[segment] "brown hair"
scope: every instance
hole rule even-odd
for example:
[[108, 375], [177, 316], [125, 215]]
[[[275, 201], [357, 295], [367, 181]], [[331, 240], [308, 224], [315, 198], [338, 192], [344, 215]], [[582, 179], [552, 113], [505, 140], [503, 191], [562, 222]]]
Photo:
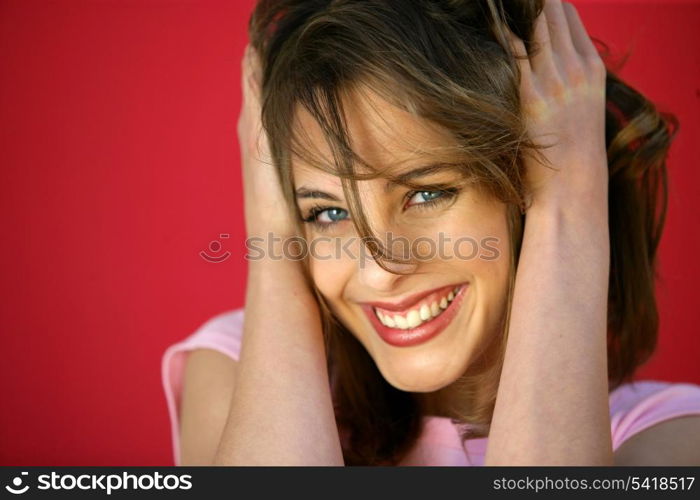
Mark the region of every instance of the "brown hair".
[[[533, 24], [543, 7], [542, 0], [502, 2], [494, 0], [259, 0], [249, 22], [250, 40], [262, 60], [262, 120], [289, 207], [297, 213], [290, 164], [295, 156], [321, 169], [330, 170], [306, 148], [295, 123], [295, 111], [300, 104], [317, 120], [330, 146], [334, 162], [332, 173], [340, 177], [357, 233], [375, 244], [367, 245], [379, 264], [394, 257], [375, 240], [360, 205], [356, 180], [385, 175], [362, 159], [349, 145], [343, 110], [343, 96], [365, 84], [387, 101], [448, 132], [458, 145], [447, 152], [463, 160], [465, 176], [506, 204], [511, 246], [507, 306], [496, 356], [481, 363], [458, 381], [472, 411], [454, 420], [472, 425], [462, 434], [463, 439], [487, 435], [493, 411], [507, 337], [511, 299], [524, 222], [523, 153], [538, 153], [538, 146], [529, 141], [520, 115], [518, 66], [503, 35], [504, 22], [533, 51]], [[648, 359], [656, 346], [658, 319], [654, 290], [657, 250], [664, 222], [667, 200], [665, 157], [678, 127], [675, 116], [657, 111], [654, 104], [615, 75], [605, 47], [607, 78], [606, 140], [609, 168], [609, 212], [611, 255], [608, 317], [608, 369], [611, 390], [631, 378], [636, 368]], [[332, 313], [312, 282], [306, 273], [321, 307], [337, 422], [343, 437], [343, 451], [346, 465], [396, 464], [415, 443], [422, 430], [423, 405], [415, 394], [395, 389], [382, 376], [368, 352]]]

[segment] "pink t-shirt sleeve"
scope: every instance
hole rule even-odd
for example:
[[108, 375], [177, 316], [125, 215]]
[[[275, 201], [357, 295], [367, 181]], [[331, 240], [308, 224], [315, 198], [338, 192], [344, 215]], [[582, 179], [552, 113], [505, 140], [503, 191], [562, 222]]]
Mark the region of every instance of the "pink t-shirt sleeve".
[[171, 428], [173, 459], [175, 465], [180, 465], [179, 419], [180, 402], [183, 385], [184, 366], [187, 354], [193, 349], [202, 348], [214, 349], [238, 361], [241, 346], [243, 326], [243, 307], [217, 315], [206, 322], [186, 338], [169, 346], [163, 354], [161, 364], [163, 385]]
[[[683, 416], [700, 415], [700, 386], [689, 383], [675, 383], [647, 380], [625, 383], [610, 393], [611, 432], [614, 450], [632, 436], [660, 422]], [[180, 465], [179, 419], [180, 402], [183, 386], [184, 367], [187, 353], [196, 348], [208, 348], [216, 350], [238, 361], [242, 339], [244, 310], [240, 308], [217, 315], [206, 322], [186, 338], [168, 347], [162, 356], [162, 378], [171, 428], [173, 461], [175, 465]], [[460, 450], [461, 444], [456, 431], [448, 419], [435, 419], [432, 426], [428, 426], [420, 441], [430, 454], [407, 457], [407, 463], [413, 462], [417, 465], [480, 465], [483, 461], [487, 439], [469, 440], [471, 458], [465, 458]]]
[[675, 383], [647, 380], [625, 384], [612, 392], [610, 398], [611, 425], [613, 449], [617, 449], [621, 444], [634, 435], [658, 423], [681, 416], [700, 415], [700, 386], [692, 383]]

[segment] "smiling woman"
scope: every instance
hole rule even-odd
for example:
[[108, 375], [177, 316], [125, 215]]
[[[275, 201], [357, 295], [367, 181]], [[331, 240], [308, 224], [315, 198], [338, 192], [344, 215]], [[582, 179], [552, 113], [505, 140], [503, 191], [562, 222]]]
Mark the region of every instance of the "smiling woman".
[[[494, 364], [477, 362], [486, 350], [501, 329], [508, 287], [509, 249], [507, 206], [480, 187], [467, 157], [459, 161], [460, 146], [452, 135], [365, 90], [349, 97], [343, 107], [352, 149], [362, 152], [362, 161], [382, 174], [375, 178], [356, 181], [362, 213], [370, 222], [373, 234], [363, 241], [374, 241], [389, 254], [384, 259], [366, 258], [359, 264], [363, 242], [356, 234], [340, 177], [300, 161], [292, 161], [293, 184], [339, 201], [320, 206], [312, 199], [297, 197], [298, 208], [305, 226], [302, 230], [308, 241], [321, 235], [334, 237], [317, 249], [319, 254], [331, 254], [336, 240], [350, 241], [349, 252], [332, 259], [309, 258], [309, 273], [320, 298], [346, 331], [331, 336], [336, 359], [344, 357], [350, 348], [343, 344], [359, 342], [364, 349], [356, 350], [374, 364], [390, 387], [411, 393], [416, 404], [423, 403], [427, 414], [445, 417], [463, 415], [471, 403], [465, 400], [435, 401], [435, 391], [450, 392], [452, 384], [478, 378]], [[436, 243], [492, 238], [502, 259], [469, 258], [469, 253], [446, 243], [430, 255], [411, 255], [409, 245], [403, 263], [387, 260], [401, 248], [389, 248], [388, 235], [401, 236], [411, 243], [419, 238]], [[310, 148], [328, 164], [332, 154], [320, 127], [305, 109], [299, 109], [297, 130], [303, 130]], [[354, 381], [366, 376], [360, 373], [351, 376]], [[348, 364], [354, 367], [359, 360], [353, 359]]]
[[[243, 61], [244, 108], [238, 123], [244, 173], [246, 225], [249, 237], [301, 239], [313, 250], [301, 259], [251, 259], [245, 309], [215, 318], [183, 343], [171, 347], [162, 360], [177, 463], [256, 464], [599, 465], [650, 461], [660, 446], [652, 426], [685, 415], [684, 430], [700, 430], [700, 387], [690, 384], [630, 383], [636, 368], [653, 353], [658, 326], [654, 289], [656, 253], [664, 222], [666, 158], [677, 122], [606, 69], [572, 5], [550, 0], [508, 2], [505, 9], [496, 1], [260, 1], [250, 21], [251, 45]], [[665, 439], [666, 451], [689, 463], [700, 464], [684, 442]], [[184, 353], [199, 347], [205, 350], [188, 360], [183, 388]], [[463, 243], [489, 250], [464, 253]]]

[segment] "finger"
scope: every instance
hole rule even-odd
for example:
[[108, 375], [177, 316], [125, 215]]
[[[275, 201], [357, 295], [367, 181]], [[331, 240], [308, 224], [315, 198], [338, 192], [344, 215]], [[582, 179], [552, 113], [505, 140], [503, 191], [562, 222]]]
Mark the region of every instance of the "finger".
[[540, 73], [547, 69], [554, 68], [554, 64], [553, 57], [550, 45], [551, 44], [549, 30], [547, 26], [547, 19], [544, 8], [536, 19], [534, 25], [533, 36], [534, 48], [530, 53], [530, 62], [532, 69], [535, 73]]
[[243, 56], [241, 59], [241, 68], [240, 66], [241, 74], [241, 89], [243, 93], [244, 97], [245, 97], [247, 93], [248, 81], [248, 46], [245, 47]]
[[241, 88], [243, 96], [243, 102], [249, 104], [254, 96], [253, 91], [251, 87], [251, 79], [250, 75], [251, 71], [249, 47], [246, 46], [241, 62]]
[[545, 0], [544, 9], [546, 16], [551, 44], [551, 48], [555, 54], [560, 54], [564, 55], [576, 53], [573, 44], [566, 15], [563, 8], [561, 0]]
[[511, 50], [520, 69], [521, 74], [523, 78], [529, 77], [532, 70], [526, 48], [522, 40], [518, 37], [506, 26], [505, 30], [510, 44]]
[[259, 56], [257, 52], [253, 47], [249, 45], [248, 48], [248, 54], [250, 63], [251, 71], [251, 75], [256, 85], [254, 86], [259, 87], [261, 80], [261, 62]]
[[257, 105], [260, 95], [259, 74], [260, 76], [259, 62], [255, 50], [248, 44], [244, 51], [244, 55], [242, 59], [241, 78], [242, 88], [244, 97], [244, 101], [250, 105]]
[[587, 32], [582, 22], [576, 9], [572, 4], [565, 2], [563, 6], [571, 34], [572, 40], [575, 48], [580, 55], [587, 57], [595, 57], [599, 55], [595, 46]]
[[262, 77], [261, 64], [256, 50], [251, 47], [249, 55], [250, 73], [249, 77], [251, 89], [256, 99], [259, 100], [261, 95], [261, 79]]

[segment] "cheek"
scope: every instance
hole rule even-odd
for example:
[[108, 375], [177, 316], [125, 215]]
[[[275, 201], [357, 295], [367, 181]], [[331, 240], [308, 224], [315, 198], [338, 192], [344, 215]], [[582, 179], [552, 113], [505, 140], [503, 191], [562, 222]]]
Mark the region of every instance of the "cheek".
[[449, 260], [470, 267], [473, 271], [480, 270], [490, 274], [502, 274], [508, 270], [510, 251], [510, 238], [507, 221], [506, 207], [501, 204], [465, 204], [461, 207], [456, 207], [443, 217], [440, 222], [440, 236], [444, 242], [443, 247], [444, 254]]
[[502, 313], [506, 303], [510, 266], [510, 233], [508, 228], [506, 207], [502, 204], [477, 204], [471, 203], [460, 210], [449, 211], [441, 222], [441, 229], [451, 241], [446, 246], [446, 254], [450, 254], [447, 262], [456, 276], [463, 275], [473, 282], [476, 292], [477, 301], [484, 317], [484, 321], [490, 324], [496, 322]]
[[333, 238], [311, 238], [309, 246], [309, 263], [311, 275], [315, 285], [322, 294], [330, 301], [340, 300], [346, 283], [350, 280], [354, 268], [351, 259], [344, 255], [342, 248], [343, 242], [339, 242]]

